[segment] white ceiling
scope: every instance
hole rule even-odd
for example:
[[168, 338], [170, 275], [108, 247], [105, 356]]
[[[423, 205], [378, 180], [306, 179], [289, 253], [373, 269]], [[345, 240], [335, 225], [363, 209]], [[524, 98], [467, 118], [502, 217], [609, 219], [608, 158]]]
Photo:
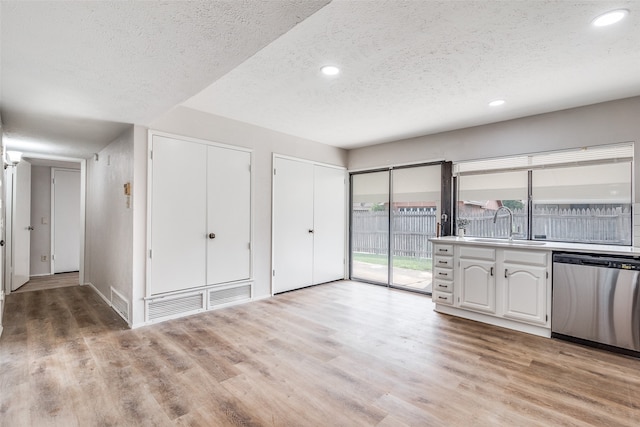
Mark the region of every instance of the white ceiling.
[[59, 156], [87, 157], [115, 138], [130, 124], [146, 124], [196, 93], [230, 71], [325, 4], [330, 0], [228, 1], [48, 1], [34, 2], [1, 0], [1, 114], [9, 147], [34, 152], [48, 152]]
[[[180, 2], [18, 2], [1, 1], [2, 81], [1, 113], [10, 144], [28, 151], [48, 150], [54, 154], [85, 157], [97, 151], [131, 123], [145, 125], [178, 104], [331, 145], [349, 148], [640, 95], [640, 1], [529, 1], [335, 0], [326, 6], [327, 0], [267, 0]], [[597, 14], [621, 7], [631, 10], [629, 17], [614, 27], [596, 28], [589, 23]], [[321, 75], [318, 68], [329, 63], [341, 66], [341, 74], [331, 79]], [[490, 109], [486, 103], [497, 98], [507, 99], [504, 106]]]

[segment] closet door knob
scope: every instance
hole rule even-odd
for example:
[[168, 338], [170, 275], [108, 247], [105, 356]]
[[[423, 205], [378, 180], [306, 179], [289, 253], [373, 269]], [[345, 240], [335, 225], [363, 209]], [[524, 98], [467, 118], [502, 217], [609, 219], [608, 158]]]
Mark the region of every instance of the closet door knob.
[[312, 233], [313, 235], [314, 231], [313, 229], [309, 229], [308, 231], [311, 235]]
[[216, 236], [215, 233], [209, 233], [209, 236], [208, 234], [209, 239], [215, 239]]

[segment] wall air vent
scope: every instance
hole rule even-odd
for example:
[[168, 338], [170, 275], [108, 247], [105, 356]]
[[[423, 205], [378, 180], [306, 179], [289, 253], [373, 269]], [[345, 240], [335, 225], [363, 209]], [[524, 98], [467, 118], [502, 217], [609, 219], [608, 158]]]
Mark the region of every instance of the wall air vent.
[[251, 299], [251, 284], [243, 284], [237, 287], [222, 289], [213, 289], [209, 290], [209, 309], [228, 304], [234, 302], [247, 301]]
[[200, 311], [204, 309], [204, 293], [199, 293], [171, 298], [164, 298], [148, 302], [148, 320], [156, 320], [166, 318], [182, 316]]
[[110, 300], [112, 308], [129, 324], [129, 302], [122, 294], [117, 291], [111, 286], [111, 296]]

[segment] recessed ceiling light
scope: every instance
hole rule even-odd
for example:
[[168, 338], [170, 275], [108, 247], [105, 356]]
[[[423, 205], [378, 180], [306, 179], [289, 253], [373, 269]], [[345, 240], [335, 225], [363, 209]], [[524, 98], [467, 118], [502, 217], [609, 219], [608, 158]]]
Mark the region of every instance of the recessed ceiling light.
[[492, 107], [495, 107], [503, 105], [505, 102], [505, 100], [501, 99], [496, 99], [498, 100], [491, 101], [488, 105]]
[[340, 69], [336, 66], [331, 65], [328, 65], [321, 67], [321, 72], [325, 75], [330, 76], [334, 76], [340, 73]]
[[595, 18], [592, 22], [593, 25], [599, 27], [611, 25], [618, 22], [623, 19], [627, 14], [628, 16], [629, 11], [625, 9], [617, 9], [619, 10], [614, 10], [603, 14]]

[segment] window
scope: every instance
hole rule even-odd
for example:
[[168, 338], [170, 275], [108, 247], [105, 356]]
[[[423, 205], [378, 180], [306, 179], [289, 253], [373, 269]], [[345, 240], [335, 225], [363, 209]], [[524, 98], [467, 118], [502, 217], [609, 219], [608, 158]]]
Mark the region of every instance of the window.
[[457, 226], [464, 228], [467, 235], [482, 237], [505, 237], [509, 236], [508, 223], [508, 214], [499, 215], [494, 224], [494, 216], [500, 206], [508, 207], [513, 213], [515, 238], [569, 242], [631, 245], [632, 226], [631, 219], [631, 194], [633, 144], [620, 144], [576, 150], [461, 163], [455, 166], [458, 183]]
[[[508, 214], [504, 212], [500, 213], [494, 225], [495, 212], [503, 205], [511, 209], [513, 213], [513, 225], [517, 232], [516, 237], [526, 239], [528, 234], [527, 208], [528, 192], [528, 174], [526, 170], [479, 174], [463, 175], [458, 177], [458, 190], [457, 217], [466, 221], [458, 221], [458, 228], [465, 228], [466, 235], [481, 237], [509, 237], [509, 225]], [[461, 226], [460, 222], [467, 222]]]

